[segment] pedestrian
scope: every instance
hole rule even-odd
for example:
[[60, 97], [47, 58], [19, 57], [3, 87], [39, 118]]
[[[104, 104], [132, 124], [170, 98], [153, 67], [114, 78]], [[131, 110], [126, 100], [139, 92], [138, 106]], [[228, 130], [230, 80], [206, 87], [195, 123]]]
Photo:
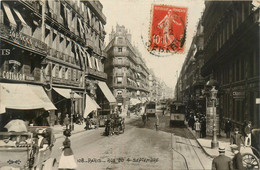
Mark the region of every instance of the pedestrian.
[[250, 120], [244, 130], [245, 134], [245, 146], [251, 146], [251, 137], [252, 129], [251, 122]]
[[130, 112], [127, 108], [127, 117], [130, 118]]
[[203, 115], [201, 125], [201, 136], [202, 138], [206, 137], [206, 119]]
[[61, 157], [59, 162], [59, 166], [58, 169], [60, 170], [65, 169], [63, 170], [68, 169], [76, 169], [77, 167], [77, 165], [74, 157], [73, 152], [71, 148], [71, 142], [69, 138], [71, 135], [71, 133], [69, 129], [66, 129], [63, 133], [65, 137], [66, 137], [64, 143], [63, 141], [63, 146], [62, 150], [63, 149]]
[[197, 119], [193, 118], [196, 116], [192, 116], [191, 119], [191, 124], [192, 130], [196, 130], [194, 128], [195, 120]]
[[212, 170], [231, 170], [233, 169], [232, 165], [232, 161], [231, 158], [230, 158], [226, 156], [225, 155], [225, 148], [223, 147], [219, 147], [219, 156], [215, 157], [212, 162]]
[[228, 119], [226, 123], [225, 124], [225, 128], [226, 138], [230, 138], [230, 133], [232, 128], [232, 124], [230, 120]]
[[244, 170], [242, 159], [242, 156], [239, 150], [238, 151], [238, 147], [234, 147], [233, 149], [232, 147], [232, 151], [234, 154], [234, 156], [232, 160], [233, 164], [233, 169], [236, 170]]
[[69, 129], [70, 121], [68, 116], [70, 115], [66, 114], [66, 116], [63, 121], [63, 122], [66, 127], [66, 129]]
[[199, 138], [200, 138], [201, 125], [198, 119], [197, 119], [194, 125], [194, 128], [196, 132], [196, 137]]
[[165, 108], [163, 106], [162, 111], [163, 118], [165, 115]]
[[156, 124], [155, 122], [156, 132], [158, 130], [159, 124], [159, 118], [160, 117], [156, 116]]
[[85, 129], [88, 130], [90, 129], [90, 121], [89, 116], [87, 116], [86, 120], [85, 124], [86, 123]]
[[237, 145], [239, 151], [240, 151], [241, 145], [243, 142], [242, 136], [243, 135], [239, 134], [239, 132], [238, 128], [235, 128], [234, 130], [234, 134], [231, 135], [230, 142], [231, 145]]

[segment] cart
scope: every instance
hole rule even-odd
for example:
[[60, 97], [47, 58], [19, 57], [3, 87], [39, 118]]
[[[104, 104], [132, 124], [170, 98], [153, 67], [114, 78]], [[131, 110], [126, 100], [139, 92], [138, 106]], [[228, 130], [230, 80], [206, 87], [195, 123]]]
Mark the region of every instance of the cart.
[[[49, 157], [51, 156], [52, 148], [54, 145], [55, 140], [52, 129], [49, 127], [29, 127], [28, 132], [0, 132], [0, 169], [2, 170], [9, 169], [7, 170], [16, 169], [29, 169], [50, 170], [57, 169], [57, 164], [56, 159]], [[42, 148], [40, 145], [41, 143], [39, 139], [44, 139], [45, 137], [45, 141], [49, 141]]]
[[259, 156], [260, 154], [259, 150], [260, 148], [259, 141], [260, 133], [260, 129], [253, 129], [252, 131], [251, 146], [245, 146], [241, 147], [240, 151], [242, 156], [243, 165], [245, 169], [250, 170], [260, 170]]

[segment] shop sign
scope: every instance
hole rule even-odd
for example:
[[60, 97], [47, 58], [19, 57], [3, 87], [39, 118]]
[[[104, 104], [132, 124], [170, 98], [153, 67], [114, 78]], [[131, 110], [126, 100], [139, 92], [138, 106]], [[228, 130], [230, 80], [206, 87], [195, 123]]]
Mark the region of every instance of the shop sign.
[[245, 92], [243, 91], [239, 92], [233, 92], [233, 98], [245, 98]]
[[18, 66], [21, 66], [21, 63], [15, 60], [10, 60], [9, 59], [8, 64], [14, 64]]
[[9, 72], [3, 71], [2, 76], [3, 78], [13, 80], [25, 80], [25, 75], [24, 74]]
[[1, 54], [2, 56], [6, 56], [10, 55], [11, 51], [10, 49], [0, 49], [1, 50]]
[[25, 76], [25, 80], [34, 81], [36, 79], [34, 77], [30, 76]]

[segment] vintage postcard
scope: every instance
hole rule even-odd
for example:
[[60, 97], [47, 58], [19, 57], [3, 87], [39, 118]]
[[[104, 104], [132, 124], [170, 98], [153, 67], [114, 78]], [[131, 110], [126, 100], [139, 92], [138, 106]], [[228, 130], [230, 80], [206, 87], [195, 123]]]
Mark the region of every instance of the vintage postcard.
[[58, 169], [97, 170], [179, 170], [187, 169], [200, 170], [208, 169], [219, 170], [243, 169], [252, 170], [259, 170], [260, 146], [259, 142], [260, 126], [259, 50], [260, 4], [259, 0], [243, 1], [171, 0], [3, 0], [0, 3], [0, 170], [54, 170]]

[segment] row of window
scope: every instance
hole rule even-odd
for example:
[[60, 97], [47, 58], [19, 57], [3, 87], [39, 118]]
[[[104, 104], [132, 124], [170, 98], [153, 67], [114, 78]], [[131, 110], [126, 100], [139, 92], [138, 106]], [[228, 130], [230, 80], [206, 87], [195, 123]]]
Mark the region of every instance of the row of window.
[[231, 82], [234, 82], [243, 80], [247, 77], [248, 78], [259, 76], [259, 59], [258, 55], [256, 51], [254, 51], [248, 56], [242, 56], [238, 58], [233, 62], [228, 63], [228, 64], [221, 68], [220, 69], [216, 74], [217, 80], [222, 84], [227, 84]]
[[[79, 70], [68, 67], [63, 66], [58, 64], [52, 64], [51, 72], [51, 76], [55, 78], [65, 79], [66, 80], [77, 81], [82, 82], [84, 77], [83, 72]], [[45, 67], [45, 71], [46, 75], [49, 75], [50, 65], [47, 65], [46, 69]]]
[[235, 9], [233, 9], [232, 14], [227, 15], [225, 19], [221, 25], [218, 29], [219, 31], [217, 34], [217, 41], [216, 46], [217, 44], [217, 50], [219, 50], [230, 37], [234, 34], [235, 30], [239, 28], [239, 25], [245, 21], [246, 17], [250, 15], [251, 7], [252, 9], [251, 2], [247, 1], [249, 2], [239, 2], [239, 4], [237, 4], [237, 8]]
[[[47, 3], [47, 11], [50, 13], [55, 14], [62, 18], [62, 24], [67, 27], [71, 30], [75, 31], [75, 33], [83, 38], [84, 31], [87, 30], [87, 24], [89, 25], [96, 30], [103, 36], [104, 25], [103, 27], [103, 25], [96, 15], [91, 11], [89, 7], [88, 7], [82, 2], [78, 2], [76, 3], [79, 9], [77, 12], [72, 9], [65, 3], [58, 1], [49, 0]], [[84, 18], [82, 18], [76, 13], [78, 12], [83, 15]]]
[[[45, 43], [50, 47], [57, 50], [58, 51], [62, 51], [66, 54], [68, 55], [72, 55], [73, 49], [72, 42], [76, 43], [68, 37], [67, 37], [53, 29], [50, 26], [46, 25], [45, 39]], [[99, 38], [99, 36], [95, 36], [97, 37], [94, 37], [95, 46], [101, 48], [99, 49], [103, 49], [103, 43]]]
[[[227, 117], [231, 118], [231, 119], [242, 123], [245, 117], [245, 114], [248, 114], [249, 118], [248, 116], [247, 118], [252, 121], [254, 125], [259, 125], [259, 107], [260, 109], [259, 105], [255, 104], [256, 97], [257, 98], [259, 98], [259, 92], [255, 91], [251, 91], [243, 98], [238, 99], [234, 99], [232, 95], [228, 94], [223, 95], [221, 99], [223, 101], [221, 101], [223, 109], [224, 116]], [[246, 112], [247, 109], [250, 112]], [[247, 103], [248, 103], [248, 105], [244, 104]]]

